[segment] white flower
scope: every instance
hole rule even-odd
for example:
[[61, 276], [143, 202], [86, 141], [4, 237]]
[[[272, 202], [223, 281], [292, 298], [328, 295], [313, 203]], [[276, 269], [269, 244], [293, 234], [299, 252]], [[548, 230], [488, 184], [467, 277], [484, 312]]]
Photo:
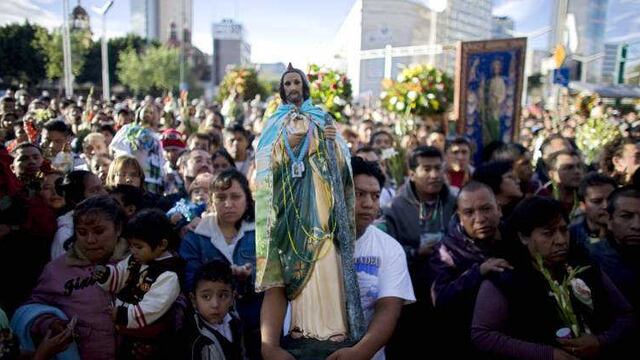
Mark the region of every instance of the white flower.
[[578, 278], [571, 279], [571, 288], [574, 296], [581, 302], [591, 308], [593, 308], [592, 294], [590, 289], [583, 280]]
[[405, 107], [405, 103], [401, 101], [395, 104], [395, 106], [398, 111], [402, 111]]
[[427, 98], [431, 100], [431, 99], [435, 99], [435, 95], [432, 93], [428, 93], [426, 96]]
[[394, 97], [392, 97], [389, 101], [389, 102], [391, 105], [395, 105], [397, 103], [398, 99], [395, 95]]
[[418, 96], [417, 92], [416, 92], [412, 90], [407, 93], [407, 97], [412, 100], [415, 100], [417, 97]]
[[395, 148], [387, 148], [382, 150], [381, 158], [384, 160], [389, 159], [394, 157], [398, 154]]
[[388, 93], [386, 91], [382, 91], [380, 94], [380, 98], [382, 99], [386, 98], [386, 97]]

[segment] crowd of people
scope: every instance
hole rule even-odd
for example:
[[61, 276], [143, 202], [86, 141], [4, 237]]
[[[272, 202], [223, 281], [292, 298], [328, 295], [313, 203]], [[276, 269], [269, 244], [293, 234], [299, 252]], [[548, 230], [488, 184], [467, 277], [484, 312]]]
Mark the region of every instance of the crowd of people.
[[[244, 110], [227, 115], [219, 104], [171, 98], [116, 98], [106, 102], [80, 97], [62, 100], [44, 95], [33, 99], [24, 88], [0, 98], [0, 285], [0, 359], [233, 359], [286, 358], [286, 354], [270, 351], [261, 332], [263, 292], [256, 290], [256, 261], [255, 148], [264, 126], [264, 107], [257, 101], [244, 104]], [[560, 120], [553, 113], [532, 107], [522, 114], [520, 137], [513, 143], [491, 142], [477, 158], [473, 144], [464, 137], [450, 136], [428, 123], [416, 122], [412, 130], [398, 136], [393, 117], [375, 108], [356, 106], [349, 109], [350, 122], [336, 126], [350, 149], [356, 231], [355, 257], [363, 309], [368, 326], [365, 337], [351, 348], [338, 351], [332, 359], [353, 358], [428, 358], [617, 359], [637, 357], [637, 310], [640, 306], [640, 125], [636, 112], [605, 116], [622, 129], [621, 136], [603, 148], [598, 161], [588, 164], [574, 142], [575, 128], [586, 120], [577, 114]], [[392, 170], [393, 156], [400, 156], [405, 169], [399, 178]]]

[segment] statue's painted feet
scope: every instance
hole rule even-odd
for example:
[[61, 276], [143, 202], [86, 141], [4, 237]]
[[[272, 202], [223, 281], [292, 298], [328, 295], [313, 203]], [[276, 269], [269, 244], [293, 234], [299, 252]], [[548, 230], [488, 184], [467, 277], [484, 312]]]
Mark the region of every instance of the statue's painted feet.
[[345, 341], [347, 339], [346, 335], [342, 334], [337, 334], [339, 335], [334, 335], [329, 338], [329, 341], [338, 343], [341, 342]]

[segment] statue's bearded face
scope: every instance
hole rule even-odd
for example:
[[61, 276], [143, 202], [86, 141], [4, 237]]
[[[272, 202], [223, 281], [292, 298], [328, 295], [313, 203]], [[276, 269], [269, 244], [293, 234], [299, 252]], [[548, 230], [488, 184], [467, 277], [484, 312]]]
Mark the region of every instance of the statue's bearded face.
[[291, 72], [284, 75], [283, 82], [286, 97], [288, 103], [299, 104], [302, 102], [303, 94], [303, 83], [299, 73]]

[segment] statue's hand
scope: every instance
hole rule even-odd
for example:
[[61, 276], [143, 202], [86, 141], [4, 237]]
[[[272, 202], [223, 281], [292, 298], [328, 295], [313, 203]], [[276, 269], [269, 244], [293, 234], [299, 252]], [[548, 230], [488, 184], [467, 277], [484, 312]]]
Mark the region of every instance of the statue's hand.
[[232, 274], [238, 278], [238, 280], [242, 281], [248, 279], [246, 278], [250, 277], [253, 270], [253, 268], [252, 264], [248, 263], [244, 264], [246, 265], [241, 266], [233, 265], [231, 266], [232, 272]]
[[334, 140], [336, 139], [337, 131], [336, 127], [332, 125], [326, 125], [324, 129], [325, 136], [327, 140]]
[[291, 148], [295, 148], [302, 140], [306, 134], [307, 133], [291, 133], [289, 134], [288, 135], [288, 141], [291, 147]]

